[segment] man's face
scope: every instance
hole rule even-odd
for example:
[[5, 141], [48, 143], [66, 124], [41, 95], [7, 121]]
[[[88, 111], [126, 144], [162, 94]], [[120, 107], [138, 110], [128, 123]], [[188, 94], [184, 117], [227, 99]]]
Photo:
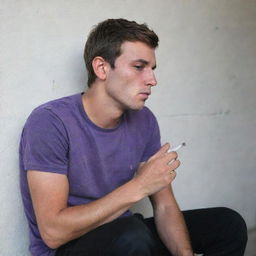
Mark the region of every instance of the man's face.
[[105, 89], [107, 94], [111, 100], [119, 109], [124, 110], [129, 109], [138, 110], [143, 107], [145, 102], [148, 98], [151, 92], [151, 87], [157, 84], [153, 69], [154, 70], [156, 66], [155, 53], [155, 49], [151, 48], [144, 43], [138, 41], [134, 42], [127, 42], [122, 43], [121, 50], [121, 55], [116, 59], [115, 64], [115, 68], [113, 69], [110, 68], [108, 74], [106, 81], [106, 85]]

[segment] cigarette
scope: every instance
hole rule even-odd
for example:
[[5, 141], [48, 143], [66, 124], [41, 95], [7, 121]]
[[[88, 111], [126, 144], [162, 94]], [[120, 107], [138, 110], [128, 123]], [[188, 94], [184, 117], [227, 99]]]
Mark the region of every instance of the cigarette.
[[176, 151], [185, 146], [186, 146], [186, 143], [184, 142], [179, 145], [175, 147], [168, 150], [168, 152], [171, 152]]

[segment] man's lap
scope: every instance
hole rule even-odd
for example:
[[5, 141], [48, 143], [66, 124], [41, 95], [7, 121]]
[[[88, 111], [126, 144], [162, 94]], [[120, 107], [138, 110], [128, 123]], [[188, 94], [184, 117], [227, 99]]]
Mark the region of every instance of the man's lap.
[[[79, 238], [66, 244], [58, 249], [56, 256], [89, 256], [142, 255], [164, 256], [171, 255], [159, 238], [155, 225], [153, 217], [149, 218], [144, 218], [141, 214], [136, 214], [130, 217], [120, 218], [101, 226]], [[192, 246], [195, 253], [205, 253], [205, 255], [243, 255], [243, 251], [246, 243], [246, 225], [238, 213], [226, 208], [208, 208], [185, 211], [183, 213], [191, 239]], [[223, 253], [219, 254], [221, 250]]]

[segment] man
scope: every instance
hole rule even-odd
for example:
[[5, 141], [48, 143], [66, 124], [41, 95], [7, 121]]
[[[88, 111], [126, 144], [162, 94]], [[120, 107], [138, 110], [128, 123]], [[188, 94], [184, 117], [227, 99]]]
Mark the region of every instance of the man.
[[[28, 119], [23, 131], [20, 148], [21, 188], [25, 211], [29, 223], [31, 244], [30, 251], [35, 256], [55, 255], [59, 256], [112, 255], [157, 255], [174, 255], [191, 256], [195, 252], [207, 255], [243, 255], [246, 242], [246, 226], [240, 215], [233, 211], [225, 208], [202, 209], [181, 213], [172, 192], [171, 184], [176, 175], [176, 170], [180, 164], [177, 153], [167, 151], [171, 148], [167, 142], [161, 148], [159, 130], [155, 117], [144, 105], [151, 92], [151, 88], [157, 84], [154, 72], [156, 65], [155, 50], [158, 45], [158, 36], [146, 26], [122, 19], [109, 19], [98, 24], [90, 34], [85, 47], [85, 60], [88, 73], [88, 89], [85, 93], [79, 94], [49, 102], [35, 109]], [[137, 214], [133, 215], [129, 210], [132, 205], [147, 196], [150, 197], [154, 212], [154, 218], [144, 219], [142, 215]]]

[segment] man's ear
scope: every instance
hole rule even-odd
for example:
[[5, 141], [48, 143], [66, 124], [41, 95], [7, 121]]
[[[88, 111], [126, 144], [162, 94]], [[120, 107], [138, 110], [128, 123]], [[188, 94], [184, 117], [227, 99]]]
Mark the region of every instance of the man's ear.
[[107, 76], [107, 72], [109, 64], [105, 60], [105, 59], [99, 56], [98, 56], [94, 58], [92, 62], [92, 66], [94, 70], [96, 76], [101, 80], [105, 80]]

